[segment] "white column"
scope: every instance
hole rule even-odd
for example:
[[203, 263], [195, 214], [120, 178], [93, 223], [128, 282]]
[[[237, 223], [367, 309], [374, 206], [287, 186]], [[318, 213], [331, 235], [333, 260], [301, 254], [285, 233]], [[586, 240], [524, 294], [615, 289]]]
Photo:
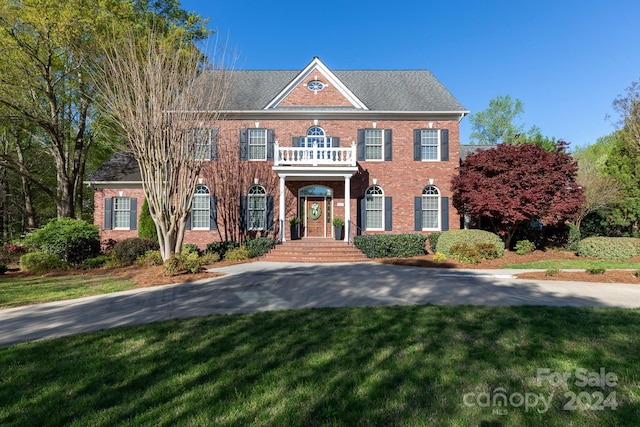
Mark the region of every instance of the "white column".
[[349, 241], [350, 221], [351, 216], [350, 207], [350, 182], [351, 176], [345, 176], [344, 202], [345, 208], [345, 222], [344, 241], [347, 242]]
[[279, 202], [279, 214], [280, 226], [281, 240], [283, 244], [286, 240], [285, 233], [285, 191], [285, 176], [280, 174]]

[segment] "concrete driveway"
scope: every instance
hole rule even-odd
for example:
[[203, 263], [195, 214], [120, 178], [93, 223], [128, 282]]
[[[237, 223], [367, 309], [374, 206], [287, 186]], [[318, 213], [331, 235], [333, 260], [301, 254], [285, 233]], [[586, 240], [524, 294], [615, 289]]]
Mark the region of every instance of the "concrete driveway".
[[213, 270], [225, 273], [225, 276], [190, 283], [139, 289], [117, 293], [10, 309], [0, 310], [0, 345], [10, 345], [25, 341], [56, 337], [109, 328], [180, 318], [218, 314], [232, 314], [259, 311], [327, 307], [381, 306], [422, 304], [531, 305], [613, 307], [640, 308], [640, 285], [545, 281], [516, 280], [511, 277], [513, 271], [449, 270], [387, 265], [375, 263], [341, 264], [297, 264], [256, 262]]

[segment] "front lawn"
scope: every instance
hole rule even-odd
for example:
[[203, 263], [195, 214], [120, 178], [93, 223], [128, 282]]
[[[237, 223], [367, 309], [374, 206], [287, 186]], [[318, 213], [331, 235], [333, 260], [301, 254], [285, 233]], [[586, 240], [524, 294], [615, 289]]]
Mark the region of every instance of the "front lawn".
[[640, 415], [640, 355], [637, 350], [637, 338], [640, 334], [640, 310], [590, 308], [428, 306], [300, 310], [198, 318], [116, 329], [0, 349], [0, 425], [74, 425], [78, 426], [149, 425], [233, 426], [242, 425], [433, 425], [568, 426], [635, 425]]

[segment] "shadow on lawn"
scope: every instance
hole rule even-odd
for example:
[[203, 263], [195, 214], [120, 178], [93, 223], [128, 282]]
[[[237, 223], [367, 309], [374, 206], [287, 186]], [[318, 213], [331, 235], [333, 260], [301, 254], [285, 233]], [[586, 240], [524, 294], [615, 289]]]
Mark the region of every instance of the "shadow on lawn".
[[[454, 425], [631, 425], [640, 415], [637, 387], [640, 380], [636, 339], [640, 333], [639, 310], [533, 306], [414, 305], [406, 307], [327, 308], [262, 312], [239, 316], [213, 316], [156, 323], [0, 349], [1, 424], [164, 425]], [[285, 308], [288, 303], [318, 307], [325, 305], [398, 305], [409, 298], [409, 292], [388, 285], [391, 281], [416, 280], [413, 292], [417, 299], [454, 301], [469, 293], [489, 305], [497, 302], [493, 294], [504, 290], [487, 278], [430, 277], [424, 283], [401, 267], [387, 272], [386, 281], [379, 266], [367, 265], [361, 273], [351, 273], [352, 285], [345, 289], [343, 266], [298, 267], [276, 272], [254, 272], [242, 286], [236, 275], [216, 280], [209, 285], [197, 284], [175, 287], [173, 294], [152, 297], [173, 300], [152, 309], [150, 294], [146, 305], [126, 300], [136, 295], [114, 297], [110, 304], [124, 304], [140, 308], [131, 318], [154, 320], [162, 309], [172, 310], [168, 316], [179, 317], [179, 308], [192, 303], [196, 313], [232, 306], [239, 312]], [[464, 405], [464, 393], [491, 393], [500, 388], [508, 395], [531, 392], [553, 398], [551, 407], [545, 412], [513, 405], [499, 408]], [[569, 380], [568, 388], [536, 382], [537, 369], [548, 368], [553, 372], [574, 373], [579, 367], [597, 373], [601, 367], [619, 376], [618, 387], [579, 387]], [[562, 409], [569, 399], [564, 393], [606, 393], [617, 392], [618, 409], [571, 411]], [[590, 305], [596, 302], [574, 298], [557, 301], [566, 305]], [[531, 288], [526, 292], [533, 301], [550, 297]]]

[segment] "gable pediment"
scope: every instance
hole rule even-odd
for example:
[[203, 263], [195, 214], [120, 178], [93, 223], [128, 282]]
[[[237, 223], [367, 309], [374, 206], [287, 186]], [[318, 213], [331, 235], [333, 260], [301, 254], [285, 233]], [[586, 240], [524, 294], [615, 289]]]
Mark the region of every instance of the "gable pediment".
[[368, 110], [367, 106], [329, 69], [316, 57], [315, 57], [292, 81], [271, 100], [265, 108], [266, 110], [280, 108], [316, 108], [321, 107], [328, 108], [332, 107], [362, 110]]

